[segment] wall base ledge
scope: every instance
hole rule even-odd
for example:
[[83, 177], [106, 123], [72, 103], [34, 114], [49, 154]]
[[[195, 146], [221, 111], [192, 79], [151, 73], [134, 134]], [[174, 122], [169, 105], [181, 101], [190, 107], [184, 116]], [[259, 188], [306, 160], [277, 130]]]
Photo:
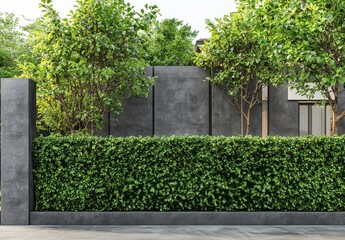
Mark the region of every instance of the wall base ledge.
[[345, 211], [337, 212], [40, 212], [36, 211], [30, 213], [30, 224], [35, 225], [345, 225]]

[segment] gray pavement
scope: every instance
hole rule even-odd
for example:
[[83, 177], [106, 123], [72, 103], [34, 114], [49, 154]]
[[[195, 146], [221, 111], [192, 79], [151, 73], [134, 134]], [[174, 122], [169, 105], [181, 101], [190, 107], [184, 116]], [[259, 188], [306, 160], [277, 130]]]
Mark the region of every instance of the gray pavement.
[[46, 240], [63, 239], [83, 239], [140, 240], [170, 240], [174, 239], [190, 240], [194, 239], [199, 240], [246, 239], [265, 240], [300, 240], [309, 239], [316, 240], [325, 239], [329, 240], [336, 239], [345, 239], [345, 226], [0, 226], [0, 240], [12, 240], [16, 239], [25, 240], [38, 240], [42, 239]]

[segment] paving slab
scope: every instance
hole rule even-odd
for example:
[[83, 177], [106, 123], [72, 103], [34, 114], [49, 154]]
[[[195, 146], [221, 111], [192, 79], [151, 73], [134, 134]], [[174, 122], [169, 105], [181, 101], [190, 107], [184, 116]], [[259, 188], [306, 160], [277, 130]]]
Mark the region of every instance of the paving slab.
[[300, 240], [304, 239], [319, 240], [323, 239], [332, 240], [336, 240], [345, 239], [345, 226], [0, 226], [0, 240], [41, 240], [70, 239], [77, 240], [82, 239], [127, 240], [174, 240], [178, 239], [185, 240], [221, 240], [225, 239], [230, 240], [234, 239], [263, 240]]

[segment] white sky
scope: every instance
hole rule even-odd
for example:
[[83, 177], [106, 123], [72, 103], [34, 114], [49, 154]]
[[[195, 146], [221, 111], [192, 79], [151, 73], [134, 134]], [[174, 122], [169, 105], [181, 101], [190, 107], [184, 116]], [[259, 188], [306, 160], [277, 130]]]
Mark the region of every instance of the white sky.
[[[161, 11], [160, 19], [167, 18], [176, 18], [182, 20], [192, 26], [193, 30], [199, 31], [199, 34], [197, 38], [205, 38], [210, 36], [206, 28], [205, 19], [213, 19], [217, 17], [221, 17], [224, 15], [236, 10], [235, 0], [212, 0], [214, 1], [206, 0], [127, 0], [138, 9], [141, 9], [144, 5], [146, 3], [150, 5], [157, 5]], [[34, 19], [40, 16], [40, 10], [38, 6], [41, 0], [0, 0], [0, 12], [10, 12], [14, 13], [18, 16], [24, 16], [30, 19]], [[53, 0], [54, 8], [59, 11], [61, 17], [65, 17], [73, 7], [75, 4], [75, 0]]]

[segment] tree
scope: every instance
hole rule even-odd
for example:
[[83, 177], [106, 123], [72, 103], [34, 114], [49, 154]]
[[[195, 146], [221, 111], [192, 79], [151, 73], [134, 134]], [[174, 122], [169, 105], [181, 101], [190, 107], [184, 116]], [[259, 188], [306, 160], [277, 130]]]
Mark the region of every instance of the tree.
[[8, 13], [0, 13], [0, 78], [12, 78], [19, 75], [21, 73], [17, 67], [16, 59], [24, 52], [24, 46], [23, 48], [24, 40], [24, 33], [19, 24], [19, 20], [14, 14]]
[[150, 42], [148, 62], [152, 66], [192, 65], [193, 61], [194, 51], [193, 39], [197, 36], [198, 31], [193, 31], [190, 26], [175, 18], [171, 19], [165, 19], [161, 21], [156, 21], [152, 31], [152, 41]]
[[250, 128], [251, 112], [254, 106], [261, 101], [260, 91], [262, 87], [270, 83], [275, 85], [275, 80], [279, 80], [278, 72], [274, 64], [270, 61], [265, 48], [265, 42], [262, 35], [255, 28], [259, 21], [249, 14], [244, 6], [239, 6], [238, 11], [225, 16], [217, 20], [215, 25], [211, 21], [207, 21], [208, 28], [211, 33], [211, 37], [205, 43], [201, 48], [201, 52], [197, 53], [196, 60], [197, 65], [215, 69], [216, 74], [208, 79], [210, 83], [220, 86], [226, 90], [230, 103], [234, 105], [241, 113], [242, 118], [247, 124], [244, 132], [243, 121], [241, 119], [241, 134], [250, 134]]
[[153, 84], [153, 79], [145, 77], [144, 70], [146, 64], [144, 58], [147, 51], [146, 44], [148, 38], [146, 34], [158, 12], [156, 6], [147, 6], [139, 12], [134, 11], [133, 7], [122, 0], [77, 0], [77, 5], [75, 11], [71, 11], [67, 18], [61, 19], [52, 6], [51, 0], [42, 0], [40, 5], [43, 10], [44, 16], [37, 21], [37, 27], [32, 33], [30, 41], [33, 45], [32, 52], [21, 65], [23, 76], [34, 79], [37, 83], [38, 113], [41, 125], [46, 127], [51, 133], [57, 133], [66, 134], [81, 131], [93, 133], [96, 128], [102, 128], [104, 114], [109, 110], [115, 113], [120, 113], [123, 99], [133, 96], [142, 96], [147, 95], [150, 88]]
[[345, 93], [341, 89], [345, 81], [345, 1], [341, 0], [279, 0], [261, 1], [247, 1], [247, 5], [251, 5], [251, 11], [264, 16], [263, 24], [270, 27], [271, 43], [280, 46], [280, 51], [276, 51], [276, 63], [286, 70], [286, 76], [290, 86], [296, 89], [299, 94], [312, 98], [317, 91], [321, 91], [326, 100], [325, 102], [329, 104], [333, 113], [333, 125], [331, 128], [331, 135], [338, 135], [338, 124], [345, 116], [345, 111], [340, 111], [339, 106], [339, 97]]

